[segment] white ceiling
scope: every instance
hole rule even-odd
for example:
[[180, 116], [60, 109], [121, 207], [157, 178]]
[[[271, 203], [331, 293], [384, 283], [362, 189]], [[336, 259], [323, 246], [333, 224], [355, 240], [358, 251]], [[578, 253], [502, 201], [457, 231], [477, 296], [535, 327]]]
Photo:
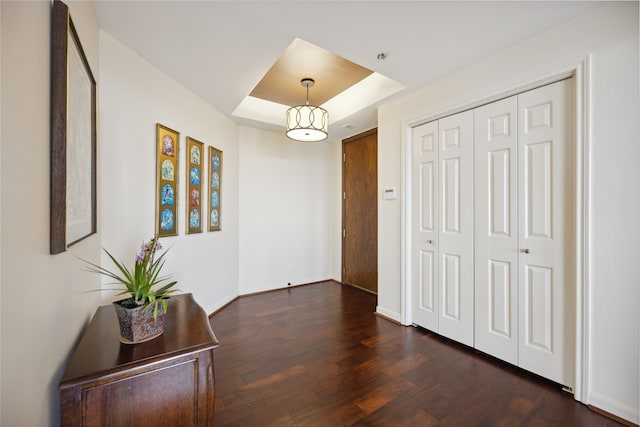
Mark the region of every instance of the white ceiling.
[[[405, 86], [388, 99], [413, 91], [459, 68], [491, 55], [586, 12], [603, 2], [479, 1], [277, 1], [130, 1], [96, 0], [95, 5], [99, 25], [102, 29], [240, 124], [284, 132], [284, 116], [280, 126], [233, 116], [232, 114], [294, 39], [300, 38], [372, 70]], [[329, 140], [342, 139], [376, 126], [378, 105], [382, 100], [330, 124]], [[376, 56], [383, 51], [388, 58], [380, 62]]]

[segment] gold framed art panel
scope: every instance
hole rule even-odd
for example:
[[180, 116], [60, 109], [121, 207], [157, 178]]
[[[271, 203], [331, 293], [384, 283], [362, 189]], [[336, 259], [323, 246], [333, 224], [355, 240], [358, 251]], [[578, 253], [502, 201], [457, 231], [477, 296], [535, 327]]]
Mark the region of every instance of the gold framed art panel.
[[208, 159], [209, 171], [208, 175], [209, 181], [208, 185], [209, 193], [209, 207], [207, 220], [208, 226], [208, 231], [221, 231], [221, 210], [222, 200], [221, 196], [222, 184], [223, 152], [215, 147], [209, 146]]
[[187, 167], [185, 173], [187, 185], [186, 222], [186, 234], [202, 233], [202, 184], [203, 174], [204, 144], [188, 136], [186, 140], [187, 144]]
[[178, 234], [177, 225], [177, 208], [179, 192], [178, 180], [179, 174], [179, 132], [157, 123], [156, 126], [156, 156], [157, 160], [156, 169], [156, 233], [160, 236], [174, 236]]

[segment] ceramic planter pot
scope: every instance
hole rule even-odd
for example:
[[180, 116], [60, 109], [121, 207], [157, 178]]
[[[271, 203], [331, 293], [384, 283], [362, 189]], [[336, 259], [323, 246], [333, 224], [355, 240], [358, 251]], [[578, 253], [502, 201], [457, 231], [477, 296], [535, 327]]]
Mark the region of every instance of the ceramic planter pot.
[[121, 305], [125, 300], [121, 300], [113, 303], [119, 323], [120, 331], [120, 342], [127, 344], [135, 344], [151, 340], [161, 335], [164, 330], [164, 324], [165, 314], [162, 304], [158, 304], [158, 314], [155, 320], [153, 316], [153, 306], [146, 307], [145, 305], [133, 308], [128, 308]]

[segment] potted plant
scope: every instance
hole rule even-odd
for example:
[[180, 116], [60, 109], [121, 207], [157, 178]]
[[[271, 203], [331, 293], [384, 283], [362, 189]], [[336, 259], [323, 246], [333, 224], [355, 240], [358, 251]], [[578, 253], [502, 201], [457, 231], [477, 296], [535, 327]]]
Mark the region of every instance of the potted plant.
[[124, 263], [118, 261], [105, 249], [103, 249], [118, 269], [113, 271], [93, 263], [86, 261], [88, 271], [98, 273], [114, 279], [117, 283], [124, 285], [124, 289], [116, 288], [121, 291], [118, 295], [129, 294], [129, 297], [113, 303], [120, 325], [120, 341], [124, 343], [137, 343], [150, 340], [162, 334], [164, 330], [164, 318], [167, 311], [169, 295], [176, 291], [175, 286], [178, 281], [168, 281], [170, 276], [159, 276], [164, 263], [167, 251], [156, 257], [156, 252], [163, 249], [156, 234], [151, 240], [143, 244], [140, 251], [137, 255], [132, 269], [128, 269]]

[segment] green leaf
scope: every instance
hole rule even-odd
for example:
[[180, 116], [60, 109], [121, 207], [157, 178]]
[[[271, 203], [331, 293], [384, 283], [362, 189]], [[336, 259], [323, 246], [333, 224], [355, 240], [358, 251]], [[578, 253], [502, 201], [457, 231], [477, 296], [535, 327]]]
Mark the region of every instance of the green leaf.
[[[123, 285], [125, 289], [110, 289], [120, 291], [117, 295], [129, 294], [135, 303], [139, 305], [154, 306], [154, 318], [157, 317], [159, 303], [163, 304], [164, 311], [166, 312], [167, 303], [166, 298], [178, 290], [173, 288], [177, 285], [177, 281], [170, 281], [170, 275], [160, 275], [168, 250], [155, 258], [158, 241], [157, 235], [145, 244], [148, 249], [142, 261], [138, 262], [136, 257], [133, 268], [129, 270], [123, 262], [119, 262], [111, 253], [104, 249], [105, 252], [116, 267], [114, 271], [85, 260], [87, 271], [103, 275], [112, 279], [118, 284]], [[159, 286], [158, 290], [153, 288]]]

